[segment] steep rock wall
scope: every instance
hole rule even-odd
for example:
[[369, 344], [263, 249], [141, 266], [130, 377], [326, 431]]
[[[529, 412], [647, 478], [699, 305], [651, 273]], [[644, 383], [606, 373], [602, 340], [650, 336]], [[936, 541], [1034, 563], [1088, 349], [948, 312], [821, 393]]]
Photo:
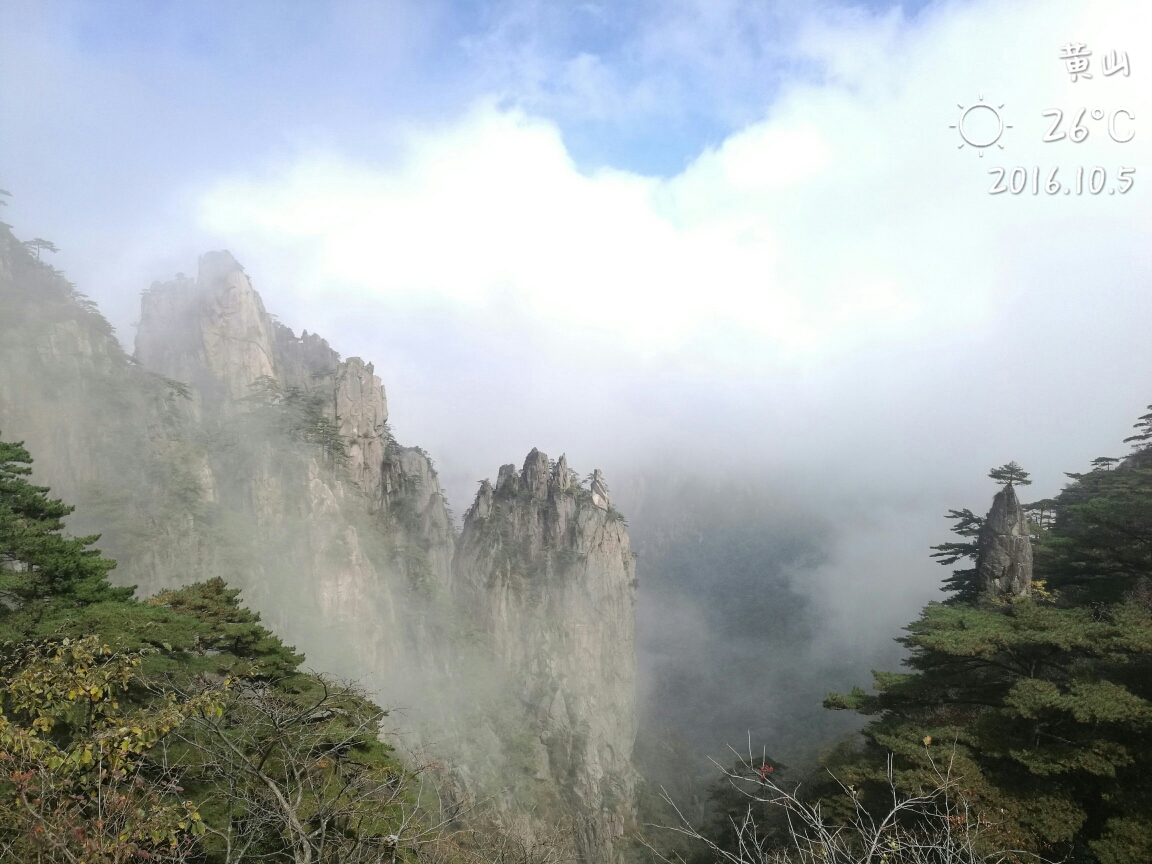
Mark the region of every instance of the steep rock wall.
[[517, 695], [533, 722], [538, 778], [554, 780], [577, 816], [577, 841], [583, 861], [612, 861], [615, 842], [632, 822], [635, 779], [631, 758], [637, 723], [635, 703], [635, 567], [623, 518], [612, 508], [604, 481], [597, 470], [590, 491], [581, 487], [563, 456], [553, 465], [544, 453], [533, 449], [518, 473], [513, 465], [502, 465], [495, 488], [485, 480], [464, 520], [453, 568], [456, 597], [490, 645], [501, 671], [517, 686]]
[[255, 560], [232, 580], [241, 586], [250, 602], [326, 667], [352, 676], [399, 665], [409, 645], [397, 612], [407, 586], [394, 576], [395, 547], [402, 542], [424, 550], [426, 559], [446, 573], [452, 538], [449, 531], [423, 533], [420, 521], [393, 532], [383, 496], [388, 461], [404, 464], [424, 481], [419, 490], [408, 487], [388, 502], [394, 511], [417, 508], [428, 525], [443, 529], [449, 522], [438, 482], [425, 456], [394, 444], [387, 431], [387, 402], [383, 386], [372, 365], [354, 357], [343, 362], [322, 338], [304, 333], [299, 337], [272, 319], [242, 268], [228, 252], [209, 252], [200, 258], [198, 276], [154, 284], [143, 295], [135, 358], [143, 367], [191, 387], [205, 431], [228, 440], [225, 447], [209, 446], [212, 482], [223, 502], [253, 521], [258, 547]]

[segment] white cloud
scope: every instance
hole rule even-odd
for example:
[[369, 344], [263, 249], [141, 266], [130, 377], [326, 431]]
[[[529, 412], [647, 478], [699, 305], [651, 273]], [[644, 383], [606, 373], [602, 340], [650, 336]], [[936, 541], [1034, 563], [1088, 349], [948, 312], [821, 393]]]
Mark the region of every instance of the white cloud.
[[[1147, 118], [1149, 87], [1140, 87], [1142, 62], [1152, 61], [1148, 10], [1138, 3], [1033, 2], [942, 7], [913, 25], [897, 17], [810, 22], [798, 50], [828, 73], [822, 82], [796, 81], [784, 87], [769, 116], [703, 153], [679, 175], [664, 180], [616, 170], [578, 171], [554, 124], [486, 101], [452, 124], [410, 133], [403, 156], [387, 166], [356, 163], [331, 153], [308, 156], [258, 179], [236, 177], [216, 185], [201, 200], [202, 225], [270, 262], [291, 249], [292, 271], [276, 275], [295, 289], [384, 306], [448, 306], [476, 317], [518, 308], [539, 331], [618, 341], [651, 358], [685, 353], [723, 368], [763, 368], [851, 353], [870, 341], [931, 340], [944, 331], [976, 326], [998, 312], [1005, 297], [1034, 289], [1020, 263], [1094, 243], [1101, 234], [1134, 242], [1148, 230], [1148, 200], [1140, 185], [1126, 197], [989, 196], [991, 165], [1061, 166], [1067, 184], [1076, 165], [1147, 165], [1147, 135], [1123, 146], [1110, 141], [1099, 127], [1084, 145], [1041, 144], [1042, 109], [1094, 99]], [[1070, 37], [1130, 51], [1137, 74], [1070, 83], [1055, 53]], [[981, 97], [1006, 107], [1005, 151], [956, 150], [956, 106]]]

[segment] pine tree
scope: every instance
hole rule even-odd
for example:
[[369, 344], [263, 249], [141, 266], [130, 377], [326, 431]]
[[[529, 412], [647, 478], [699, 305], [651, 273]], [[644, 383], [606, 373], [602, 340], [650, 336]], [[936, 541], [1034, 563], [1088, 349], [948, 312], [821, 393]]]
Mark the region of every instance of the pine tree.
[[34, 250], [36, 260], [40, 261], [41, 252], [44, 251], [55, 253], [59, 251], [55, 244], [42, 238], [36, 238], [29, 241], [24, 241], [24, 245], [31, 250]]
[[260, 616], [241, 606], [238, 600], [240, 590], [228, 588], [224, 580], [217, 578], [173, 591], [165, 591], [146, 600], [145, 604], [170, 610], [180, 616], [198, 622], [192, 638], [198, 656], [211, 656], [216, 673], [253, 679], [283, 681], [294, 676], [304, 658], [260, 624]]
[[1043, 568], [1044, 578], [1051, 587], [1060, 589], [1068, 599], [1082, 605], [1119, 602], [1143, 581], [1152, 579], [1152, 449], [1145, 449], [1134, 454], [1112, 469], [1066, 475], [1073, 481], [1059, 497], [1053, 527], [1037, 547], [1037, 565]]
[[115, 653], [94, 636], [83, 639], [24, 643], [10, 652], [10, 660], [0, 671], [0, 759], [4, 764], [5, 795], [0, 796], [0, 855], [4, 860], [112, 863], [135, 861], [190, 861], [197, 838], [206, 832], [195, 803], [180, 795], [179, 777], [150, 756], [153, 749], [168, 744], [192, 716], [218, 713], [224, 693], [210, 690], [187, 700], [157, 699], [144, 706], [135, 705], [130, 693], [142, 685], [140, 655]]
[[1149, 405], [1150, 412], [1140, 416], [1134, 426], [1139, 431], [1135, 434], [1124, 439], [1124, 443], [1128, 443], [1133, 442], [1133, 448], [1138, 450], [1143, 448], [1148, 441], [1152, 440], [1152, 405]]
[[1031, 483], [1029, 472], [1024, 471], [1014, 460], [997, 468], [992, 469], [987, 476], [1003, 485], [1030, 485]]
[[[947, 542], [930, 548], [934, 550], [931, 557], [937, 559], [941, 565], [949, 566], [965, 559], [975, 562], [978, 551], [978, 544], [976, 540], [984, 523], [984, 518], [976, 515], [966, 508], [962, 510], [950, 510], [946, 517], [954, 521], [952, 531], [962, 537], [971, 538], [960, 542]], [[976, 573], [975, 566], [954, 570], [950, 576], [945, 578], [941, 591], [956, 592], [957, 599], [971, 599], [976, 593]]]
[[1023, 505], [1024, 510], [1034, 529], [1032, 538], [1037, 540], [1040, 535], [1035, 532], [1045, 532], [1051, 527], [1054, 521], [1056, 507], [1058, 502], [1054, 499], [1048, 499], [1040, 500]]
[[132, 596], [133, 589], [112, 587], [107, 579], [108, 572], [115, 567], [115, 562], [101, 556], [98, 550], [91, 548], [99, 536], [73, 538], [65, 536], [63, 520], [74, 508], [48, 496], [48, 489], [28, 482], [33, 459], [22, 444], [0, 441], [0, 598], [0, 634], [7, 638], [31, 632], [46, 618], [53, 619], [74, 609], [98, 603], [124, 601]]
[[413, 780], [378, 737], [382, 711], [355, 688], [298, 671], [303, 658], [259, 623], [259, 616], [239, 605], [238, 591], [215, 579], [138, 601], [132, 588], [111, 587], [106, 576], [116, 563], [92, 548], [98, 537], [68, 538], [62, 521], [74, 509], [30, 481], [32, 458], [22, 443], [0, 442], [0, 641], [0, 761], [8, 765], [0, 799], [0, 858], [106, 862], [136, 860], [228, 862], [243, 860], [412, 860], [413, 851], [437, 837], [436, 821], [415, 813]]

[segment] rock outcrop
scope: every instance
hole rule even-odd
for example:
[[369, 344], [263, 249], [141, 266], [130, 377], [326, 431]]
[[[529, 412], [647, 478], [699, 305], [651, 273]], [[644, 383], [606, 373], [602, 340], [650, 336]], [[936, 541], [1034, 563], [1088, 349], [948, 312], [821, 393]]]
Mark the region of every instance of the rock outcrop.
[[495, 488], [485, 480], [465, 518], [453, 565], [454, 589], [460, 607], [468, 612], [493, 651], [501, 672], [513, 683], [532, 721], [537, 778], [554, 780], [577, 817], [577, 839], [582, 861], [613, 862], [615, 841], [632, 822], [635, 778], [630, 758], [636, 734], [635, 566], [624, 521], [607, 503], [607, 489], [598, 470], [590, 490], [580, 487], [563, 456], [553, 465], [545, 454], [534, 448], [518, 473], [510, 464], [501, 467]]
[[980, 591], [1012, 595], [1031, 595], [1033, 558], [1026, 516], [1013, 486], [1010, 482], [994, 498], [992, 506], [978, 535], [978, 552], [976, 566], [977, 585]]
[[263, 378], [275, 379], [274, 338], [272, 321], [239, 264], [227, 251], [207, 253], [200, 258], [198, 279], [181, 276], [166, 284], [155, 283], [142, 294], [141, 318], [136, 340], [136, 359], [146, 368], [195, 387], [204, 403], [214, 410], [232, 410], [250, 397], [252, 384]]
[[[454, 537], [439, 484], [428, 458], [419, 449], [399, 447], [389, 434], [386, 394], [372, 364], [355, 357], [342, 360], [326, 341], [305, 331], [299, 338], [269, 315], [240, 264], [227, 252], [211, 252], [201, 256], [196, 280], [182, 276], [144, 291], [135, 358], [142, 367], [188, 387], [200, 425], [212, 435], [233, 441], [223, 453], [210, 446], [204, 479], [230, 511], [246, 513], [254, 524], [256, 547], [251, 565], [228, 577], [270, 621], [329, 669], [360, 678], [378, 668], [403, 666], [412, 641], [399, 622], [411, 567], [397, 561], [397, 548], [411, 550], [403, 562], [419, 562], [422, 577], [447, 584]], [[156, 578], [144, 579], [141, 587], [154, 589]]]
[[[240, 264], [226, 251], [205, 253], [200, 259], [197, 280], [182, 275], [167, 283], [156, 282], [142, 294], [142, 309], [134, 356], [143, 367], [193, 387], [208, 414], [224, 416], [251, 410], [263, 397], [305, 399], [345, 442], [349, 476], [377, 508], [384, 503], [384, 465], [387, 459], [387, 400], [384, 388], [372, 365], [354, 356], [345, 361], [322, 338], [304, 331], [300, 337], [271, 318]], [[408, 455], [408, 462], [428, 461], [417, 450]], [[424, 493], [440, 494], [437, 481], [429, 483]], [[416, 467], [421, 476], [431, 467]]]

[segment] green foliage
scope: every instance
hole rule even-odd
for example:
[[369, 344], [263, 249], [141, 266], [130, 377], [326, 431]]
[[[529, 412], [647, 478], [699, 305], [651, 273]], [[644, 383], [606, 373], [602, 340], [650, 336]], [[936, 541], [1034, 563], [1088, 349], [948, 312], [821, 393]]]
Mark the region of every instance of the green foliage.
[[1119, 818], [1110, 820], [1100, 838], [1090, 842], [1089, 846], [1101, 864], [1125, 864], [1136, 861], [1152, 861], [1152, 819]]
[[138, 602], [130, 588], [111, 588], [105, 576], [115, 564], [90, 547], [96, 537], [64, 537], [62, 519], [73, 509], [27, 481], [31, 457], [21, 445], [0, 442], [0, 558], [5, 600], [1, 621], [12, 638], [0, 652], [7, 664], [0, 678], [0, 760], [7, 762], [7, 780], [0, 783], [0, 856], [108, 862], [148, 859], [223, 862], [308, 857], [312, 861], [405, 860], [411, 850], [431, 840], [438, 826], [416, 810], [412, 780], [377, 737], [383, 712], [355, 690], [298, 671], [303, 659], [259, 623], [259, 616], [238, 605], [238, 593], [218, 578]]
[[[221, 712], [201, 711], [178, 731], [179, 743], [168, 748], [165, 761], [204, 816], [203, 852], [209, 861], [285, 860], [327, 862], [406, 860], [405, 848], [419, 843], [429, 825], [416, 815], [411, 779], [377, 738], [382, 712], [353, 688], [334, 685], [321, 678], [300, 675], [290, 687], [240, 678], [223, 694]], [[212, 684], [196, 679], [183, 697], [192, 700], [217, 690]]]
[[997, 468], [992, 469], [988, 476], [1002, 485], [1030, 485], [1029, 472], [1024, 471], [1014, 460]]
[[[1069, 474], [1073, 482], [1055, 499], [1031, 504], [1037, 591], [1029, 598], [996, 599], [963, 592], [945, 604], [931, 603], [900, 640], [909, 650], [908, 673], [874, 673], [874, 696], [859, 688], [827, 697], [825, 707], [858, 711], [874, 718], [864, 731], [862, 749], [837, 753], [827, 765], [871, 807], [882, 808], [886, 791], [886, 760], [892, 755], [896, 785], [911, 792], [931, 782], [932, 762], [949, 761], [966, 797], [992, 827], [985, 838], [1003, 848], [1030, 850], [1075, 861], [1132, 864], [1149, 860], [1146, 828], [1152, 819], [1152, 594], [1152, 476], [1149, 451], [1143, 449], [1112, 469], [1110, 461], [1085, 474]], [[946, 564], [973, 555], [973, 548], [955, 542], [935, 547]], [[979, 530], [979, 519], [968, 511], [951, 511], [959, 533], [970, 537]], [[1000, 482], [1023, 482], [1011, 464], [992, 473]]]
[[1071, 600], [1080, 604], [1118, 602], [1142, 581], [1152, 577], [1152, 455], [1146, 450], [1134, 454], [1112, 470], [1096, 470], [1083, 474], [1068, 474], [1073, 481], [1059, 496], [1054, 523], [1036, 549], [1036, 562], [1050, 588], [1060, 589]]
[[259, 623], [261, 616], [239, 605], [239, 590], [229, 589], [222, 579], [217, 578], [173, 591], [166, 591], [145, 600], [149, 606], [165, 608], [184, 618], [194, 620], [198, 625], [189, 633], [191, 640], [190, 650], [199, 656], [213, 658], [212, 667], [216, 673], [262, 680], [282, 680], [293, 676], [304, 659]]
[[126, 600], [132, 593], [132, 588], [112, 588], [105, 577], [116, 564], [91, 548], [98, 536], [71, 538], [63, 536], [63, 518], [74, 509], [48, 496], [48, 489], [28, 483], [32, 458], [22, 444], [0, 441], [0, 599], [0, 636], [11, 638], [33, 631], [44, 619], [53, 620], [75, 608], [102, 602]]
[[195, 838], [206, 831], [196, 805], [175, 795], [171, 777], [148, 760], [148, 753], [172, 735], [193, 715], [218, 715], [222, 707], [215, 693], [203, 693], [191, 699], [160, 698], [143, 707], [132, 707], [129, 690], [141, 684], [139, 655], [114, 653], [95, 636], [76, 641], [24, 643], [9, 651], [10, 660], [0, 675], [0, 758], [5, 764], [5, 779], [0, 784], [0, 846], [6, 860], [113, 862], [144, 860], [183, 860]]
[[[948, 542], [931, 547], [934, 551], [930, 557], [937, 559], [939, 564], [947, 566], [965, 559], [975, 562], [978, 550], [978, 543], [974, 538], [958, 542]], [[956, 592], [960, 599], [971, 599], [977, 592], [975, 566], [954, 570], [951, 575], [945, 579], [941, 591]], [[953, 520], [954, 524], [951, 530], [962, 537], [969, 538], [977, 537], [984, 523], [984, 519], [972, 513], [968, 508], [961, 510], [949, 510], [946, 518]]]

